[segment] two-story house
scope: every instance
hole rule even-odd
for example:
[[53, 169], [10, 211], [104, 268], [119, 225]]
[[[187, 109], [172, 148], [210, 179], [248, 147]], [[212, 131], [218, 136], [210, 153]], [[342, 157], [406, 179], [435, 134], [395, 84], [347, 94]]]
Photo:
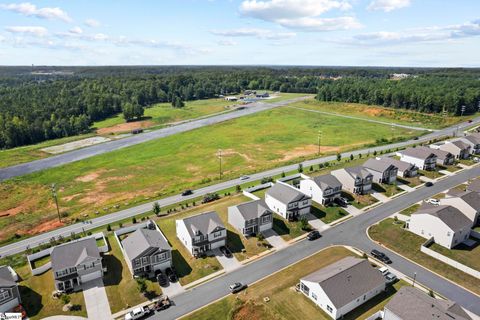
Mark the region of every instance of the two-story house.
[[323, 205], [327, 205], [334, 202], [336, 198], [340, 197], [342, 189], [342, 183], [334, 176], [330, 174], [325, 174], [327, 175], [323, 175], [308, 179], [304, 179], [300, 181], [300, 191], [305, 194], [311, 197], [313, 201]]
[[103, 277], [102, 258], [98, 249], [95, 238], [87, 238], [54, 247], [51, 253], [51, 265], [57, 290], [64, 291], [74, 290], [84, 283], [96, 279]]
[[413, 148], [413, 147], [406, 148], [408, 149], [397, 151], [395, 155], [399, 156], [401, 161], [409, 163], [414, 165], [419, 168], [423, 170], [435, 170], [437, 161], [437, 157], [432, 151], [432, 149], [426, 148], [417, 147]]
[[397, 172], [397, 176], [404, 177], [404, 178], [413, 177], [417, 176], [418, 172], [418, 168], [416, 165], [406, 162], [390, 157], [379, 157], [377, 159], [394, 166], [397, 167], [398, 171]]
[[362, 166], [357, 166], [353, 167], [349, 167], [335, 170], [330, 173], [337, 178], [342, 184], [344, 189], [352, 193], [359, 194], [368, 194], [371, 190], [373, 179], [373, 175], [367, 169]]
[[[434, 149], [433, 147], [429, 148], [424, 146], [420, 146], [416, 147], [416, 149], [420, 149], [425, 148], [426, 150], [430, 150], [437, 157], [435, 162], [439, 165], [451, 165], [455, 162], [455, 157], [452, 153], [436, 148], [440, 146], [435, 145]], [[430, 145], [433, 146], [434, 146], [434, 145]]]
[[441, 205], [449, 205], [454, 207], [461, 211], [467, 218], [471, 220], [474, 226], [478, 223], [480, 223], [480, 194], [476, 192], [472, 191], [457, 192], [454, 196], [449, 196], [439, 200]]
[[380, 183], [391, 184], [395, 182], [397, 177], [398, 172], [398, 168], [394, 165], [388, 162], [389, 161], [384, 161], [380, 159], [370, 158], [362, 166], [373, 175], [373, 180]]
[[474, 133], [461, 138], [462, 141], [470, 145], [472, 154], [480, 154], [480, 133]]
[[251, 201], [234, 206], [228, 207], [228, 222], [245, 236], [255, 235], [255, 234], [264, 232], [272, 228], [273, 222], [273, 213], [262, 199]]
[[310, 213], [311, 203], [311, 198], [290, 185], [279, 182], [267, 190], [265, 194], [265, 202], [270, 210], [280, 215], [284, 218], [291, 221], [300, 219], [309, 213]]
[[181, 220], [176, 220], [176, 235], [181, 242], [193, 256], [197, 256], [206, 253], [206, 252], [226, 245], [227, 232], [225, 227], [219, 216], [215, 211], [211, 211], [191, 216]]
[[471, 151], [471, 145], [461, 140], [457, 140], [453, 141], [446, 141], [445, 143], [438, 146], [438, 149], [452, 154], [456, 159], [467, 159], [470, 157]]
[[8, 266], [0, 266], [0, 313], [4, 313], [10, 311], [21, 303], [21, 297], [19, 292], [18, 285], [16, 281], [18, 281], [18, 276], [12, 268]]
[[134, 277], [141, 276], [145, 276], [149, 277], [155, 273], [158, 270], [164, 271], [172, 265], [172, 260], [171, 247], [165, 237], [155, 224], [149, 224], [153, 227], [140, 228], [136, 230], [121, 241], [122, 248], [127, 264], [131, 272]]

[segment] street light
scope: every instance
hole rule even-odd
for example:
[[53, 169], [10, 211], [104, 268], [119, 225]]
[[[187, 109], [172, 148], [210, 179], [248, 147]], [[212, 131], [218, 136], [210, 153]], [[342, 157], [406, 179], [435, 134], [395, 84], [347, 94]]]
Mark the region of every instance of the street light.
[[59, 222], [61, 222], [61, 218], [59, 208], [56, 189], [56, 184], [54, 183], [52, 183], [51, 188], [52, 195], [55, 201], [57, 211]]
[[412, 286], [414, 287], [415, 286], [416, 276], [417, 275], [415, 271], [414, 273], [413, 282]]

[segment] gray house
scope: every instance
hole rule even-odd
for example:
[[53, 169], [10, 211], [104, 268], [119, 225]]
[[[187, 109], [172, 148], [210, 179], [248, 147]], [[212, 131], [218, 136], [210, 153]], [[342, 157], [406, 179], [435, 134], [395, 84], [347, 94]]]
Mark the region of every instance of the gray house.
[[150, 277], [155, 271], [159, 270], [163, 271], [167, 268], [171, 267], [172, 263], [171, 247], [166, 239], [159, 229], [155, 227], [153, 228], [139, 228], [121, 242], [126, 262], [131, 272], [134, 277], [141, 276], [145, 276]]
[[439, 149], [450, 153], [457, 159], [467, 159], [470, 157], [471, 151], [471, 145], [464, 142], [460, 140], [456, 140], [456, 141], [447, 142], [439, 146]]
[[415, 149], [419, 149], [424, 148], [430, 150], [437, 157], [436, 162], [437, 164], [442, 165], [451, 165], [455, 162], [455, 157], [452, 153], [438, 149], [430, 148], [422, 146], [420, 146]]
[[398, 168], [394, 165], [386, 161], [381, 160], [372, 158], [369, 158], [362, 166], [369, 171], [373, 176], [373, 180], [380, 183], [390, 184], [395, 183], [398, 172]]
[[472, 154], [480, 154], [480, 134], [478, 133], [473, 133], [475, 134], [468, 135], [461, 139], [464, 142], [470, 145]]
[[265, 200], [255, 200], [230, 207], [228, 209], [228, 222], [238, 230], [245, 236], [253, 235], [259, 233], [266, 231], [272, 228], [273, 222], [273, 214], [264, 201]]
[[409, 177], [413, 177], [417, 176], [418, 172], [418, 167], [413, 164], [399, 160], [389, 157], [383, 157], [379, 158], [376, 159], [378, 159], [389, 164], [391, 164], [398, 168], [397, 175], [398, 176], [407, 178]]
[[334, 202], [336, 198], [340, 197], [342, 189], [342, 183], [334, 176], [330, 174], [325, 174], [327, 175], [323, 175], [308, 179], [302, 179], [300, 182], [300, 191], [305, 194], [311, 197], [313, 201], [323, 205], [327, 205]]
[[265, 202], [270, 210], [281, 215], [284, 219], [293, 220], [300, 219], [310, 212], [311, 204], [311, 198], [293, 187], [284, 183], [277, 182], [277, 183], [266, 191], [265, 196]]
[[370, 191], [372, 186], [373, 176], [367, 169], [362, 166], [356, 166], [354, 167], [349, 167], [332, 171], [331, 174], [337, 178], [342, 184], [344, 189], [350, 192], [358, 194], [366, 194]]
[[89, 281], [103, 277], [102, 259], [94, 238], [88, 238], [64, 244], [54, 247], [51, 253], [51, 264], [55, 282], [55, 287], [60, 291], [76, 290], [80, 285]]
[[7, 266], [0, 266], [0, 313], [8, 312], [10, 311], [21, 303], [21, 299], [17, 283], [18, 277], [15, 272], [11, 267]]
[[414, 165], [419, 168], [423, 170], [434, 170], [436, 166], [437, 156], [433, 153], [433, 149], [428, 148], [424, 147], [410, 147], [406, 149], [398, 151], [395, 155], [399, 156], [401, 161], [409, 163]]
[[409, 286], [403, 286], [384, 307], [384, 313], [383, 320], [414, 320], [425, 319], [448, 320], [471, 320], [472, 318], [455, 302], [448, 300], [442, 300], [436, 299], [428, 295], [424, 292], [416, 288]]

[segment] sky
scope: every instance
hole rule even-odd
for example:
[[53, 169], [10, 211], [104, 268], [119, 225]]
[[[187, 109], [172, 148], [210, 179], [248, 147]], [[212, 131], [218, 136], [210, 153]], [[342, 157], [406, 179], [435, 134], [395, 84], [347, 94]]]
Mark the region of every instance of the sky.
[[78, 0], [0, 1], [0, 65], [303, 65], [334, 66], [385, 66], [480, 67], [480, 0], [204, 0]]

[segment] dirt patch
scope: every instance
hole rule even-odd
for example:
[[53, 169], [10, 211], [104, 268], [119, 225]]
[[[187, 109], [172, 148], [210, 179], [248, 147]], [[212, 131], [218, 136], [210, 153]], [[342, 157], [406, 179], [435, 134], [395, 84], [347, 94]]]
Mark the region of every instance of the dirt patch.
[[252, 302], [247, 302], [237, 309], [234, 314], [232, 318], [235, 320], [260, 320], [268, 318], [264, 306], [256, 304]]
[[90, 190], [81, 198], [80, 203], [87, 204], [100, 204], [104, 203], [108, 200], [115, 198], [122, 200], [130, 199], [135, 197], [139, 194], [129, 193], [116, 193], [106, 192], [107, 184], [111, 182], [119, 182], [117, 183], [125, 182], [133, 178], [133, 175], [126, 175], [128, 176], [116, 177], [106, 177], [96, 181], [94, 188]]
[[249, 155], [242, 153], [239, 152], [232, 149], [224, 149], [226, 150], [222, 150], [222, 157], [226, 157], [234, 155], [238, 155], [245, 159], [246, 161], [250, 162], [254, 161]]
[[83, 176], [79, 177], [76, 178], [75, 181], [84, 182], [90, 182], [95, 180], [105, 171], [101, 170], [100, 171], [96, 171]]
[[[310, 155], [318, 153], [318, 145], [305, 145], [307, 146], [298, 147], [294, 149], [285, 152], [284, 156], [276, 161], [279, 161], [277, 162], [287, 161], [301, 157], [310, 156]], [[336, 152], [340, 150], [340, 148], [338, 147], [325, 146], [321, 146], [321, 153], [327, 153]]]
[[68, 202], [72, 200], [77, 197], [81, 196], [81, 194], [73, 194], [75, 195], [67, 196], [62, 197], [62, 200]]
[[50, 221], [49, 221], [42, 223], [27, 231], [26, 234], [33, 235], [49, 231], [60, 227], [64, 225], [65, 224], [57, 220], [52, 220]]
[[97, 133], [100, 134], [109, 134], [114, 133], [129, 132], [133, 130], [133, 129], [142, 128], [147, 128], [152, 126], [156, 123], [150, 120], [142, 120], [144, 121], [140, 121], [124, 123], [105, 128], [97, 129]]

